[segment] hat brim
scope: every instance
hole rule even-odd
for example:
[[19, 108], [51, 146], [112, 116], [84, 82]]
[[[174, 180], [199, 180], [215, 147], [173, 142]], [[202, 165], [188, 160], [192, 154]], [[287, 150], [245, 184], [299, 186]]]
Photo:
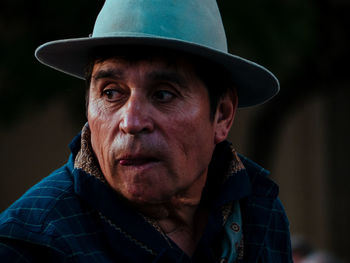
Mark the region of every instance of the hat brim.
[[244, 107], [256, 105], [263, 103], [270, 99], [278, 93], [279, 89], [279, 83], [276, 77], [269, 71], [260, 65], [240, 57], [201, 45], [176, 39], [151, 36], [138, 35], [134, 36], [91, 37], [87, 38], [80, 38], [52, 41], [39, 46], [35, 52], [35, 56], [41, 63], [70, 75], [84, 79], [85, 69], [93, 52], [96, 48], [126, 45], [141, 45], [167, 48], [190, 53], [204, 58], [214, 62], [226, 68], [228, 72], [231, 76], [236, 86], [238, 95], [239, 107]]

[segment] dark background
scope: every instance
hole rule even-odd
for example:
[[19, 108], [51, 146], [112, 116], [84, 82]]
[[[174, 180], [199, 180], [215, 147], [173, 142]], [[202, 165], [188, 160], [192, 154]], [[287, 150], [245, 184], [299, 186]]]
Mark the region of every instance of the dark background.
[[[349, 22], [350, 2], [343, 0], [248, 0], [244, 1], [220, 0], [219, 4], [227, 34], [230, 52], [262, 64], [274, 72], [281, 82], [281, 93], [265, 105], [239, 111], [236, 123], [230, 135], [238, 150], [272, 171], [272, 177], [281, 185], [281, 197], [290, 219], [292, 233], [302, 235], [318, 249], [329, 251], [349, 262], [350, 208], [350, 174], [347, 168], [350, 144], [350, 110], [349, 67], [347, 63], [349, 58]], [[43, 66], [35, 60], [33, 53], [38, 45], [52, 40], [87, 36], [91, 33], [95, 19], [104, 1], [63, 0], [59, 1], [29, 0], [8, 1], [2, 1], [0, 12], [0, 160], [1, 169], [0, 210], [4, 209], [30, 186], [64, 163], [69, 152], [66, 146], [85, 122], [84, 95], [84, 83], [78, 80]]]

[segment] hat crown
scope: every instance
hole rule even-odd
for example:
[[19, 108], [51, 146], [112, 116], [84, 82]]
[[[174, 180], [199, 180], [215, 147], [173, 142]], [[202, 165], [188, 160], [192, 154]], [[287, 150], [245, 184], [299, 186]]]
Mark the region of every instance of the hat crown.
[[215, 0], [106, 0], [106, 1], [96, 20], [92, 37], [131, 36], [131, 37], [140, 36], [156, 38], [163, 38], [176, 39], [201, 45], [225, 52], [227, 52], [227, 44], [225, 32], [219, 10]]

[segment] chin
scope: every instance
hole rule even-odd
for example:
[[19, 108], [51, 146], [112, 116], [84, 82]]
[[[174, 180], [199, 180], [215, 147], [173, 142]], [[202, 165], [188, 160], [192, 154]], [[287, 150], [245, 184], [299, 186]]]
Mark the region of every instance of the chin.
[[139, 189], [138, 187], [137, 187], [121, 193], [129, 202], [139, 205], [156, 205], [165, 203], [169, 202], [170, 199], [171, 201], [171, 194], [157, 191], [157, 189], [149, 189], [149, 191], [145, 191], [144, 188]]

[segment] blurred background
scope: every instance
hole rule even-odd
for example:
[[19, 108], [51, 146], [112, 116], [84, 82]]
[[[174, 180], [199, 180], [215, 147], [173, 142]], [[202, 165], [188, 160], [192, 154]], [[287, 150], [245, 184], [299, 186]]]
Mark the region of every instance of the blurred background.
[[[272, 178], [280, 184], [280, 195], [289, 217], [292, 237], [301, 237], [314, 249], [329, 252], [350, 263], [349, 247], [350, 227], [350, 174], [347, 167], [350, 155], [350, 80], [349, 73], [350, 21], [348, 15], [350, 11], [350, 0], [248, 0], [244, 1], [220, 0], [219, 4], [227, 34], [230, 52], [262, 64], [276, 74], [281, 84], [281, 93], [268, 103], [263, 105], [239, 110], [230, 137], [237, 150], [270, 170]], [[19, 197], [32, 185], [66, 162], [69, 152], [67, 145], [85, 122], [84, 95], [84, 82], [47, 68], [36, 61], [33, 54], [37, 46], [50, 40], [88, 36], [92, 30], [95, 18], [103, 4], [104, 0], [88, 1], [78, 0], [44, 1], [6, 0], [1, 3], [0, 16], [0, 163], [1, 170], [0, 187], [0, 210], [4, 209]]]

